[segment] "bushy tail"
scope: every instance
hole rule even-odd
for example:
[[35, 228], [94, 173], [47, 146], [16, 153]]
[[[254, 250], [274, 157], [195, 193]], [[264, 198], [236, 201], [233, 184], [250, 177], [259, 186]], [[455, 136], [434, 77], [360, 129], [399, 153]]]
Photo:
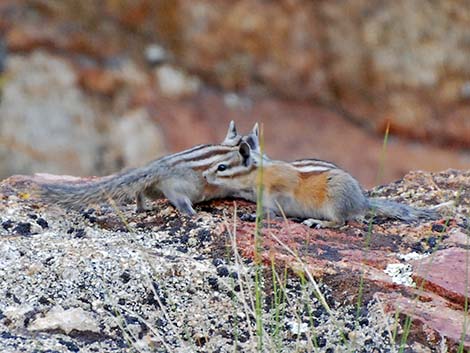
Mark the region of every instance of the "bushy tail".
[[416, 208], [403, 204], [393, 201], [383, 199], [375, 198], [369, 198], [369, 205], [372, 215], [383, 216], [390, 218], [399, 219], [405, 221], [414, 221], [420, 219], [438, 219], [440, 216], [438, 212], [434, 210], [430, 209], [426, 209]]
[[118, 202], [128, 198], [133, 197], [140, 191], [158, 181], [161, 175], [149, 166], [148, 168], [142, 168], [126, 171], [109, 177], [105, 179], [92, 182], [77, 184], [55, 183], [45, 183], [40, 185], [40, 193], [42, 198], [48, 202], [54, 203], [72, 208], [80, 208], [85, 207], [91, 203], [105, 202], [111, 200]]

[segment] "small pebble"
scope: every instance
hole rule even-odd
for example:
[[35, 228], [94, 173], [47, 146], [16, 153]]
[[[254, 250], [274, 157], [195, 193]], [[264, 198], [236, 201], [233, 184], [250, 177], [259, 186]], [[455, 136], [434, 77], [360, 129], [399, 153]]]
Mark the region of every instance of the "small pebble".
[[72, 352], [79, 352], [80, 350], [80, 349], [75, 343], [63, 340], [64, 339], [59, 339], [58, 342], [66, 347], [67, 347], [68, 350]]
[[188, 248], [184, 246], [178, 246], [177, 245], [176, 250], [183, 253], [187, 253], [188, 252]]
[[157, 65], [162, 63], [168, 59], [168, 55], [165, 49], [161, 46], [157, 44], [149, 44], [145, 49], [145, 57], [147, 61], [150, 65]]
[[431, 237], [427, 239], [427, 242], [430, 248], [434, 248], [437, 244], [437, 240], [436, 237]]
[[86, 231], [82, 228], [80, 228], [76, 230], [75, 234], [75, 238], [84, 238], [86, 235]]
[[240, 220], [247, 222], [255, 222], [256, 220], [256, 214], [250, 214], [247, 213], [240, 215]]
[[318, 337], [316, 341], [317, 341], [317, 343], [318, 347], [323, 348], [321, 347], [325, 347], [327, 342], [325, 338], [323, 337]]
[[424, 251], [423, 245], [419, 242], [415, 242], [417, 243], [412, 244], [411, 249], [416, 252], [421, 253]]
[[13, 229], [13, 233], [18, 234], [23, 236], [27, 236], [31, 235], [31, 225], [30, 223], [20, 222], [22, 223], [18, 223], [16, 227]]
[[10, 229], [13, 225], [13, 221], [9, 220], [6, 221], [2, 223], [2, 227], [6, 230]]
[[229, 271], [226, 266], [221, 266], [217, 268], [217, 274], [221, 277], [227, 277], [229, 275]]
[[238, 277], [239, 277], [237, 272], [231, 272], [230, 275], [230, 277], [234, 279], [238, 279]]
[[36, 221], [37, 224], [43, 229], [49, 228], [48, 222], [44, 219], [42, 218], [38, 218]]
[[211, 239], [211, 232], [207, 229], [203, 229], [198, 232], [198, 237], [199, 241], [203, 242], [212, 240]]
[[209, 277], [208, 279], [208, 283], [211, 287], [213, 290], [217, 290], [219, 289], [218, 282], [217, 278], [213, 277]]
[[223, 265], [224, 263], [225, 262], [221, 259], [219, 258], [215, 258], [212, 260], [212, 264], [217, 267]]
[[50, 300], [45, 297], [46, 296], [41, 296], [38, 300], [39, 303], [43, 305], [49, 305], [51, 304]]
[[442, 224], [438, 223], [434, 223], [432, 226], [432, 231], [441, 233], [445, 231], [446, 230], [446, 226]]
[[121, 277], [123, 283], [128, 283], [131, 278], [131, 276], [129, 272], [128, 271], [124, 271], [120, 276], [120, 279]]

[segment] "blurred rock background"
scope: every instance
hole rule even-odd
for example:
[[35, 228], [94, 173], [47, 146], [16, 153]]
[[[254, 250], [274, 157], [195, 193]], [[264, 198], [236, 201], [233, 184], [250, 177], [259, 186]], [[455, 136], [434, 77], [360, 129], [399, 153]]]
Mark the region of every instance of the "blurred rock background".
[[[230, 119], [236, 119], [240, 132], [248, 131], [256, 120], [263, 123], [266, 150], [273, 158], [292, 159], [314, 157], [333, 161], [347, 169], [367, 186], [391, 181], [414, 169], [437, 170], [452, 168], [468, 169], [470, 165], [470, 4], [465, 0], [422, 1], [414, 0], [383, 1], [297, 0], [268, 1], [264, 0], [102, 0], [1, 0], [0, 5], [0, 178], [13, 174], [43, 172], [79, 175], [95, 175], [111, 173], [122, 168], [141, 165], [159, 156], [198, 144], [222, 140]], [[382, 153], [383, 137], [388, 124], [391, 132], [384, 157]]]

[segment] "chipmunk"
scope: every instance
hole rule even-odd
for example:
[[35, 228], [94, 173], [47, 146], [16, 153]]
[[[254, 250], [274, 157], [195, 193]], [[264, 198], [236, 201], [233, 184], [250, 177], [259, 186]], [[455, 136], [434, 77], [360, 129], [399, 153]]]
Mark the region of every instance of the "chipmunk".
[[[226, 189], [233, 189], [232, 195], [256, 202], [259, 178], [258, 170], [262, 164], [263, 206], [267, 212], [292, 217], [307, 219], [304, 223], [310, 226], [337, 227], [343, 225], [346, 221], [364, 217], [367, 213], [408, 221], [416, 220], [420, 218], [433, 219], [439, 217], [438, 213], [433, 210], [420, 209], [389, 200], [367, 197], [364, 191], [357, 180], [348, 173], [332, 163], [315, 159], [298, 160], [290, 163], [278, 160], [271, 160], [266, 156], [259, 153], [258, 128], [256, 124], [252, 132], [247, 136], [232, 137], [232, 141], [238, 139], [243, 141], [239, 148], [227, 153], [224, 160], [217, 161], [202, 174], [208, 183]], [[246, 144], [250, 149], [248, 157]]]
[[[105, 202], [110, 199], [118, 202], [135, 195], [138, 211], [148, 210], [146, 203], [146, 198], [154, 199], [167, 198], [173, 206], [183, 213], [193, 215], [197, 212], [192, 208], [192, 204], [216, 198], [223, 198], [231, 195], [231, 190], [208, 184], [202, 176], [203, 172], [214, 163], [225, 160], [227, 154], [240, 153], [240, 149], [234, 146], [241, 144], [242, 136], [237, 134], [234, 122], [231, 121], [224, 141], [218, 145], [200, 145], [184, 151], [166, 156], [151, 162], [145, 166], [129, 170], [95, 181], [77, 184], [51, 183], [40, 184], [40, 191], [41, 197], [48, 201], [72, 208], [78, 208], [91, 203]], [[245, 149], [249, 155], [249, 146], [244, 146]]]

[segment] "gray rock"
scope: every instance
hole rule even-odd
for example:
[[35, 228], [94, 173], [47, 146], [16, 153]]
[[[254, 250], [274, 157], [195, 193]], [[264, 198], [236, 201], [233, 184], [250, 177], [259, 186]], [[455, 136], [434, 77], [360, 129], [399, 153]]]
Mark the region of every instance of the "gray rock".
[[71, 66], [64, 60], [37, 50], [28, 56], [8, 56], [6, 75], [7, 79], [3, 88], [3, 95], [0, 105], [0, 178], [15, 173], [49, 172], [85, 175], [93, 173], [99, 157], [97, 153], [101, 142], [95, 123], [97, 117], [89, 101], [77, 87], [77, 77]]
[[110, 154], [108, 160], [119, 160], [125, 167], [138, 167], [163, 155], [165, 149], [163, 136], [158, 126], [152, 122], [148, 112], [143, 108], [127, 111], [118, 119], [113, 120], [110, 125], [109, 132], [109, 150]]

